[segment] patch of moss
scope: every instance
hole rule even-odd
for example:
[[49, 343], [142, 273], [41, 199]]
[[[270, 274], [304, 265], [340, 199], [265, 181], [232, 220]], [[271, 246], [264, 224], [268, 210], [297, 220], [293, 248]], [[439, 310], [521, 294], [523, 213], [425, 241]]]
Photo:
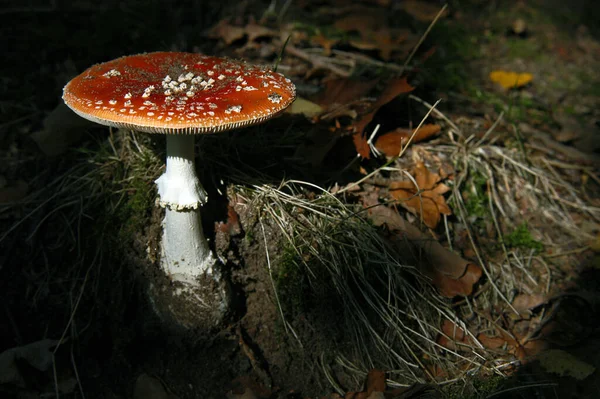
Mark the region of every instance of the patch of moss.
[[477, 173], [472, 176], [468, 185], [469, 189], [465, 194], [465, 206], [469, 216], [475, 216], [478, 218], [485, 218], [489, 213], [489, 207], [488, 203], [489, 201], [487, 191], [487, 177]]
[[445, 395], [450, 399], [473, 399], [484, 398], [499, 390], [503, 381], [505, 380], [503, 376], [496, 375], [490, 376], [481, 376], [472, 380], [469, 386], [450, 385], [445, 391]]
[[521, 223], [514, 231], [509, 234], [504, 236], [504, 243], [507, 247], [512, 248], [534, 249], [538, 252], [542, 251], [544, 247], [542, 243], [534, 239], [531, 234], [529, 230], [526, 222]]
[[542, 57], [544, 53], [541, 49], [537, 41], [517, 38], [509, 39], [506, 42], [508, 50], [508, 56], [511, 58], [518, 58], [538, 60]]
[[283, 312], [288, 315], [294, 316], [305, 311], [307, 306], [305, 295], [307, 291], [305, 286], [308, 284], [307, 277], [303, 272], [305, 270], [295, 250], [290, 246], [286, 246], [283, 250], [281, 257], [279, 259], [276, 270], [273, 277]]
[[[433, 29], [429, 38], [423, 46], [424, 49], [435, 47], [436, 51], [425, 63], [422, 69], [424, 81], [441, 92], [446, 92], [450, 90], [464, 90], [471, 85], [475, 78], [471, 76], [470, 72], [465, 66], [481, 57], [479, 50], [479, 37], [460, 24], [454, 24], [448, 21], [440, 21]], [[418, 54], [416, 60], [412, 63], [418, 63]]]

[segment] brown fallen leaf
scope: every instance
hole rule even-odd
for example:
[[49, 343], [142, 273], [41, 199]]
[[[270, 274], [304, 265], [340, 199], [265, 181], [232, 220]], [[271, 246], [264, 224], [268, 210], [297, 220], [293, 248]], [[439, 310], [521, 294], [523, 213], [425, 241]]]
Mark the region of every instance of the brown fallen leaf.
[[[419, 0], [404, 0], [401, 4], [402, 9], [407, 13], [417, 20], [424, 23], [432, 22], [441, 9], [441, 7], [435, 5], [425, 1]], [[447, 14], [447, 10], [441, 15], [444, 16]]]
[[79, 142], [84, 136], [87, 129], [95, 126], [94, 123], [78, 116], [61, 101], [57, 106], [44, 120], [42, 129], [31, 134], [30, 137], [38, 146], [43, 153], [47, 156], [52, 157], [60, 155], [67, 151], [70, 147]]
[[227, 218], [226, 222], [220, 221], [216, 223], [216, 230], [226, 233], [230, 236], [235, 236], [240, 234], [242, 230], [239, 221], [239, 217], [233, 206], [230, 203], [228, 206], [228, 211]]
[[[520, 316], [527, 319], [532, 315], [531, 310], [532, 309], [537, 307], [544, 303], [546, 299], [543, 295], [537, 294], [519, 294], [513, 299], [512, 306], [518, 311]], [[512, 314], [514, 315], [514, 311]]]
[[378, 83], [378, 79], [368, 80], [360, 80], [348, 78], [334, 78], [326, 81], [322, 90], [314, 100], [314, 102], [325, 108], [329, 108], [334, 105], [344, 105], [355, 101], [360, 98], [365, 96]]
[[377, 369], [373, 369], [368, 372], [367, 378], [367, 388], [366, 390], [369, 395], [375, 391], [380, 392], [384, 392], [386, 389], [386, 383], [385, 372]]
[[470, 347], [479, 347], [478, 342], [486, 348], [489, 349], [499, 349], [506, 345], [516, 346], [516, 342], [508, 336], [508, 338], [500, 337], [491, 337], [483, 333], [477, 334], [475, 338], [473, 338], [473, 334], [467, 334], [464, 329], [453, 322], [446, 319], [442, 324], [441, 331], [443, 333], [438, 336], [437, 343], [449, 349], [456, 351], [470, 351]]
[[441, 178], [436, 174], [429, 171], [422, 162], [418, 162], [412, 174], [417, 184], [416, 187], [412, 180], [402, 181], [397, 181], [390, 183], [389, 188], [390, 195], [402, 206], [408, 210], [416, 214], [421, 215], [423, 222], [430, 228], [435, 228], [441, 219], [441, 214], [451, 215], [452, 211], [448, 206], [443, 195], [451, 189], [441, 182]]
[[417, 143], [426, 140], [441, 131], [441, 127], [436, 124], [423, 124], [420, 129], [411, 130], [403, 128], [398, 128], [379, 136], [375, 142], [375, 147], [389, 157], [398, 156], [401, 150], [406, 144], [412, 135], [415, 134], [411, 142], [412, 143]]
[[220, 39], [228, 46], [237, 41], [246, 38], [248, 43], [252, 43], [261, 38], [278, 37], [279, 33], [276, 31], [258, 24], [252, 20], [243, 27], [232, 25], [226, 18], [208, 30], [208, 37], [216, 39]]
[[208, 37], [216, 39], [221, 39], [228, 46], [235, 42], [244, 38], [246, 34], [244, 28], [242, 27], [232, 25], [225, 19], [214, 26], [208, 31]]
[[377, 51], [381, 59], [385, 61], [390, 61], [393, 52], [401, 50], [399, 45], [407, 39], [408, 35], [406, 31], [388, 29], [385, 25], [384, 27], [379, 27], [358, 39], [350, 40], [348, 44], [357, 49], [362, 50], [373, 50]]
[[386, 225], [393, 234], [392, 239], [397, 246], [399, 252], [406, 256], [406, 260], [418, 266], [422, 273], [431, 279], [433, 284], [441, 295], [450, 298], [457, 296], [467, 296], [472, 293], [474, 285], [482, 277], [482, 270], [480, 266], [469, 262], [453, 252], [445, 248], [438, 242], [425, 235], [416, 227], [410, 224], [393, 209], [380, 204], [377, 193], [370, 193], [361, 198], [364, 207], [368, 209], [367, 213], [372, 223], [377, 226]]
[[356, 146], [357, 152], [361, 157], [368, 159], [370, 158], [370, 150], [367, 142], [368, 138], [366, 136], [364, 131], [366, 127], [373, 119], [377, 111], [384, 105], [388, 103], [398, 96], [412, 91], [415, 89], [407, 81], [406, 77], [402, 77], [400, 78], [395, 78], [388, 82], [384, 90], [372, 106], [369, 112], [361, 116], [354, 124], [354, 142]]
[[329, 38], [325, 36], [321, 33], [318, 33], [318, 34], [311, 37], [311, 41], [320, 46], [323, 48], [323, 54], [327, 56], [331, 55], [331, 51], [332, 47], [338, 44], [340, 40], [339, 39], [335, 39]]
[[372, 32], [382, 27], [382, 21], [386, 21], [387, 19], [386, 11], [382, 8], [368, 7], [360, 7], [357, 8], [347, 15], [336, 19], [334, 23], [334, 27], [344, 32], [358, 32], [361, 37], [366, 37]]

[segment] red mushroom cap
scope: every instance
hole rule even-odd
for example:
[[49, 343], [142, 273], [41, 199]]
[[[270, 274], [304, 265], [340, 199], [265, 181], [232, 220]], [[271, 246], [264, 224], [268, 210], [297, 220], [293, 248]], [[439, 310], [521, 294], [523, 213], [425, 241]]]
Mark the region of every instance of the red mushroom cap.
[[191, 53], [171, 52], [156, 52], [123, 57], [91, 67], [68, 83], [64, 88], [63, 99], [70, 108], [82, 117], [101, 124], [132, 129], [152, 133], [185, 133], [189, 134], [212, 133], [258, 123], [277, 115], [295, 100], [295, 87], [291, 81], [280, 74], [265, 68], [227, 59]]

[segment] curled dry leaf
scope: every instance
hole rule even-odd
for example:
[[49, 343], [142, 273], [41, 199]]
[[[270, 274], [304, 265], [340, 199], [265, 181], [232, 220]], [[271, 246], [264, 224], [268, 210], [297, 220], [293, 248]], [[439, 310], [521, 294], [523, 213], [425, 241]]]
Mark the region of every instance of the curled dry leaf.
[[347, 15], [336, 19], [334, 23], [334, 27], [344, 32], [358, 32], [361, 37], [365, 37], [382, 27], [382, 21], [386, 21], [387, 19], [386, 11], [381, 8], [367, 7], [359, 7]]
[[331, 55], [331, 48], [339, 43], [339, 39], [332, 39], [325, 36], [321, 33], [319, 33], [316, 35], [311, 37], [311, 41], [320, 46], [323, 48], [323, 54], [327, 56]]
[[[401, 3], [402, 9], [418, 21], [427, 23], [433, 21], [441, 9], [441, 7], [426, 1], [418, 0], [406, 0]], [[447, 9], [443, 15], [444, 17], [447, 13]]]
[[541, 305], [546, 302], [546, 298], [542, 295], [536, 294], [519, 294], [513, 299], [512, 305], [519, 313], [521, 317], [526, 319], [530, 318], [532, 314], [531, 309], [535, 308]]
[[412, 180], [392, 182], [389, 186], [390, 195], [402, 206], [408, 210], [421, 216], [424, 223], [431, 228], [435, 228], [441, 219], [441, 214], [449, 215], [453, 214], [448, 206], [443, 195], [451, 189], [441, 182], [440, 175], [430, 172], [422, 162], [418, 162], [413, 172], [413, 177], [417, 184], [416, 187]]
[[297, 97], [295, 101], [287, 108], [285, 112], [289, 114], [299, 114], [303, 115], [308, 118], [311, 118], [315, 117], [323, 112], [323, 108], [317, 104], [306, 99], [301, 97]]
[[385, 372], [377, 369], [373, 369], [369, 371], [367, 378], [367, 393], [370, 394], [374, 392], [384, 392], [386, 389], [386, 383]]
[[414, 135], [410, 143], [417, 143], [426, 140], [440, 132], [441, 128], [438, 124], [425, 124], [420, 127], [422, 128], [412, 130], [403, 128], [398, 128], [379, 136], [375, 142], [375, 147], [389, 157], [398, 156], [401, 151], [403, 146], [407, 144], [409, 139]]
[[457, 296], [467, 296], [472, 293], [474, 285], [482, 276], [481, 266], [470, 263], [455, 253], [445, 248], [438, 242], [425, 235], [416, 227], [410, 224], [394, 210], [379, 203], [376, 192], [362, 197], [363, 206], [368, 207], [368, 215], [372, 223], [377, 226], [386, 225], [393, 234], [392, 239], [399, 252], [406, 256], [405, 261], [417, 265], [423, 274], [431, 279], [433, 284], [441, 295], [450, 298]]
[[380, 27], [376, 30], [372, 31], [367, 35], [362, 36], [360, 39], [350, 40], [349, 44], [353, 47], [360, 50], [374, 50], [378, 52], [380, 58], [385, 61], [390, 61], [393, 52], [401, 50], [400, 44], [405, 41], [408, 36], [407, 32], [402, 30], [393, 30], [386, 27]]
[[366, 127], [373, 119], [377, 111], [383, 106], [391, 101], [399, 95], [408, 93], [414, 90], [405, 77], [393, 79], [387, 83], [386, 87], [380, 96], [371, 107], [370, 111], [360, 117], [354, 124], [354, 141], [358, 154], [362, 157], [368, 159], [370, 158], [370, 149], [367, 141], [368, 139], [364, 131]]
[[442, 334], [439, 335], [437, 340], [438, 344], [455, 351], [470, 351], [470, 347], [479, 347], [478, 343], [488, 349], [498, 349], [508, 344], [515, 346], [516, 342], [511, 337], [501, 337], [497, 336], [493, 337], [482, 333], [476, 335], [472, 334], [467, 334], [464, 329], [453, 322], [446, 319], [442, 324], [441, 328]]
[[228, 206], [227, 221], [225, 222], [220, 221], [216, 223], [216, 230], [226, 233], [230, 236], [235, 236], [240, 234], [242, 230], [239, 220], [239, 217], [233, 206], [230, 203]]
[[331, 108], [332, 106], [349, 104], [366, 95], [378, 82], [378, 80], [361, 80], [346, 78], [335, 78], [325, 81], [323, 89], [314, 101], [314, 102], [327, 109]]
[[225, 19], [220, 21], [217, 25], [213, 26], [208, 32], [208, 37], [216, 39], [220, 39], [228, 46], [237, 41], [246, 38], [250, 44], [260, 38], [267, 37], [275, 37], [280, 36], [278, 32], [260, 25], [252, 21], [243, 27], [237, 26], [230, 24], [228, 20]]

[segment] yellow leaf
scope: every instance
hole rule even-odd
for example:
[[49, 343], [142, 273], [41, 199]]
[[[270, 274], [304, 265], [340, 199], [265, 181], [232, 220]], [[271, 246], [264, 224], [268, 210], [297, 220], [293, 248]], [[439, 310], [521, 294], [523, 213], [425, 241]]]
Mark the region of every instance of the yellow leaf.
[[302, 114], [309, 118], [313, 117], [319, 114], [323, 111], [323, 108], [317, 104], [314, 103], [301, 97], [297, 97], [294, 102], [286, 111], [287, 113], [294, 114]]
[[492, 71], [489, 75], [490, 80], [501, 85], [505, 89], [519, 88], [525, 86], [533, 80], [533, 75], [529, 73], [519, 73], [500, 70]]

